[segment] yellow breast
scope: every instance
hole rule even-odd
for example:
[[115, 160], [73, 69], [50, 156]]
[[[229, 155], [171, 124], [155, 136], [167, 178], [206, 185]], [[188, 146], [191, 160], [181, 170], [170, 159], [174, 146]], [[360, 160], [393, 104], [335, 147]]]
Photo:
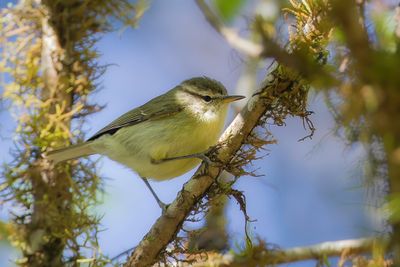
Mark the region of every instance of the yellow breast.
[[120, 130], [112, 136], [107, 135], [98, 139], [101, 144], [101, 153], [116, 161], [121, 163], [135, 171], [142, 177], [160, 180], [170, 179], [181, 175], [192, 169], [201, 162], [198, 158], [188, 159], [181, 159], [154, 164], [154, 160], [161, 160], [166, 158], [190, 155], [196, 153], [200, 153], [205, 151], [210, 147], [215, 145], [222, 130], [224, 124], [226, 109], [223, 109], [219, 115], [206, 120], [200, 120], [196, 117], [183, 112], [176, 115], [181, 117], [174, 117], [151, 121], [143, 122]]
[[[150, 152], [150, 157], [156, 160], [161, 160], [167, 158], [191, 155], [192, 154], [204, 152], [210, 147], [216, 144], [224, 124], [224, 120], [225, 116], [222, 116], [216, 120], [203, 121], [195, 120], [188, 121], [184, 124], [179, 125], [179, 131], [174, 130], [175, 127], [169, 127], [169, 132], [164, 134], [168, 136], [169, 142], [159, 142], [153, 146]], [[196, 158], [189, 159], [182, 159], [170, 161], [159, 164], [151, 164], [150, 168], [147, 170], [146, 177], [149, 177], [160, 180], [168, 179], [179, 176], [191, 170], [200, 163], [200, 159]]]

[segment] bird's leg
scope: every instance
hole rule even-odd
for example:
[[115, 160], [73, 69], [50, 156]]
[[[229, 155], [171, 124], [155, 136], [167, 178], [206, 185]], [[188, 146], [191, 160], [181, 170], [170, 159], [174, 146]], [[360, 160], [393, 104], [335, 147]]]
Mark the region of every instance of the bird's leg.
[[159, 198], [155, 192], [152, 188], [150, 184], [146, 178], [141, 177], [141, 178], [148, 188], [152, 194], [159, 206], [162, 210], [162, 214], [164, 214], [165, 213], [168, 206], [168, 205], [162, 202]]

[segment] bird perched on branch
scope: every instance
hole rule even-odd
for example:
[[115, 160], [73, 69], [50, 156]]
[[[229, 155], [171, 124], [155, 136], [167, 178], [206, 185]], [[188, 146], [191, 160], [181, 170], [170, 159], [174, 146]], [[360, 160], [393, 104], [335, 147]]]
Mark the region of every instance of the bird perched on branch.
[[171, 90], [124, 114], [103, 128], [83, 143], [48, 152], [45, 157], [56, 163], [71, 159], [97, 154], [105, 155], [114, 160], [134, 170], [145, 182], [161, 208], [165, 211], [166, 205], [160, 201], [146, 179], [164, 180], [174, 178], [187, 172], [200, 163], [202, 159], [206, 159], [204, 152], [211, 146], [215, 145], [224, 125], [229, 103], [244, 98], [243, 96], [233, 95], [227, 95], [227, 91], [221, 83], [208, 77], [198, 77], [186, 80]]

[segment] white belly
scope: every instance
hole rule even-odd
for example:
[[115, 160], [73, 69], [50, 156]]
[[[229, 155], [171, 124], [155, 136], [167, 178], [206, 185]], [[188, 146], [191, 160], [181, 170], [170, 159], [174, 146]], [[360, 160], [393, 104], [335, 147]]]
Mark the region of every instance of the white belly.
[[[205, 122], [201, 122], [194, 118], [179, 120], [175, 118], [143, 122], [136, 125], [124, 128], [118, 131], [113, 135], [105, 135], [95, 140], [91, 147], [98, 152], [132, 169], [142, 177], [163, 180], [173, 178], [186, 173], [200, 163], [200, 160], [196, 158], [190, 159], [182, 159], [169, 161], [157, 164], [152, 163], [152, 160], [159, 160], [172, 157], [190, 155], [196, 153], [203, 152], [216, 143], [222, 129], [225, 116], [218, 116], [222, 119]], [[175, 116], [188, 116], [184, 114], [179, 114]], [[175, 121], [181, 121], [178, 125]]]

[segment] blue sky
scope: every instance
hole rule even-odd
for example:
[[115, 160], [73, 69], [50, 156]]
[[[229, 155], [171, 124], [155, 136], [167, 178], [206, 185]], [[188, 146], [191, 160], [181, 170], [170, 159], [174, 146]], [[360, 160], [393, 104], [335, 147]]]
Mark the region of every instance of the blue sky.
[[[312, 244], [319, 242], [352, 238], [370, 235], [381, 228], [380, 220], [364, 206], [367, 201], [365, 191], [361, 188], [364, 151], [361, 146], [345, 146], [343, 142], [332, 135], [334, 123], [320, 95], [311, 94], [310, 109], [316, 113], [311, 117], [317, 129], [313, 140], [297, 141], [306, 134], [299, 119], [289, 118], [286, 127], [269, 127], [279, 142], [268, 147], [268, 155], [254, 163], [251, 167], [264, 177], [241, 177], [235, 186], [246, 194], [249, 215], [255, 220], [250, 227], [252, 235], [261, 237], [284, 248]], [[195, 76], [206, 75], [221, 81], [231, 93], [235, 92], [236, 84], [245, 64], [243, 57], [230, 47], [206, 22], [193, 1], [175, 0], [168, 1], [154, 0], [136, 30], [128, 29], [121, 33], [110, 33], [104, 36], [98, 44], [101, 54], [100, 63], [112, 65], [102, 78], [102, 90], [93, 96], [93, 101], [108, 105], [104, 110], [90, 117], [87, 126], [89, 136], [123, 113], [170, 89], [183, 80]], [[100, 249], [109, 256], [114, 256], [138, 243], [160, 214], [160, 210], [142, 181], [132, 171], [106, 158], [101, 158], [101, 175], [107, 177], [103, 204], [95, 209], [97, 213], [104, 215], [101, 226], [105, 231], [100, 233]], [[244, 239], [244, 217], [235, 201], [230, 201], [227, 209], [228, 223], [232, 244], [242, 243]], [[172, 201], [184, 182], [190, 178], [192, 172], [169, 181], [151, 183], [164, 203]], [[12, 131], [9, 115], [4, 111], [0, 114], [2, 139], [0, 145], [1, 151], [7, 151], [11, 145]], [[0, 262], [9, 263], [9, 249], [0, 244]], [[247, 26], [246, 17], [240, 17], [237, 22], [244, 33]], [[308, 263], [287, 265], [290, 266], [310, 266]], [[8, 160], [10, 156], [2, 154], [1, 160]], [[2, 209], [3, 218], [7, 214], [7, 210]]]

